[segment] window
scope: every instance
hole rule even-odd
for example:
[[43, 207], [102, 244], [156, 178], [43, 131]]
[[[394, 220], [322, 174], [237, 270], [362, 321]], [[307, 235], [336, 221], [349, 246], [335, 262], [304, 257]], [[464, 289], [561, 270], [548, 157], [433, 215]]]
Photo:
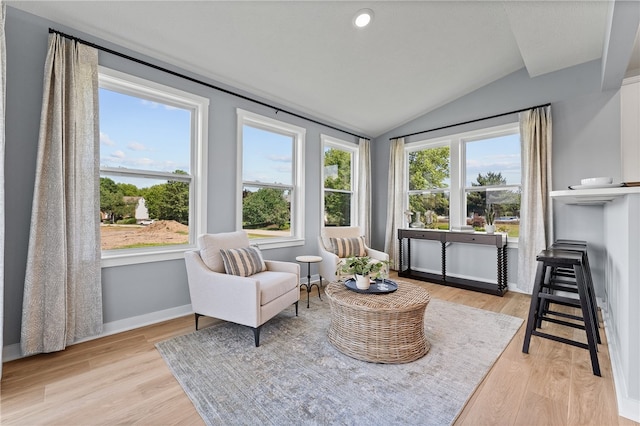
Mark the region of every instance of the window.
[[409, 196], [409, 210], [413, 213], [412, 226], [423, 228], [440, 229], [449, 229], [450, 169], [450, 146], [437, 143], [425, 146], [419, 145], [407, 151], [409, 177], [408, 182]]
[[194, 95], [100, 67], [99, 109], [100, 119], [100, 184], [101, 240], [104, 266], [183, 257], [183, 250], [196, 246], [196, 235], [205, 231], [206, 122], [208, 113], [208, 100]]
[[304, 204], [302, 164], [305, 129], [238, 109], [238, 133], [239, 143], [238, 168], [240, 181], [238, 208], [238, 228], [246, 231], [253, 242], [265, 248], [304, 244], [304, 225], [303, 208]]
[[443, 229], [469, 224], [479, 231], [484, 231], [486, 210], [490, 204], [496, 212], [495, 224], [497, 232], [506, 232], [511, 237], [518, 237], [519, 231], [521, 184], [521, 154], [519, 128], [517, 123], [458, 134], [443, 138], [409, 143], [405, 147], [407, 170], [407, 202], [411, 213], [411, 226], [424, 228]]
[[323, 157], [322, 179], [323, 185], [323, 226], [350, 226], [356, 223], [357, 211], [356, 203], [357, 199], [355, 192], [357, 177], [356, 170], [358, 150], [357, 145], [322, 135]]

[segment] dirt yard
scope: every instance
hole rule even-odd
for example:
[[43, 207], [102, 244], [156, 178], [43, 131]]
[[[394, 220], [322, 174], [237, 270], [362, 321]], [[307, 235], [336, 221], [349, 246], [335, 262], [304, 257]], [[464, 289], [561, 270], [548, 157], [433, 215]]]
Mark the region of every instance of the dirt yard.
[[101, 225], [101, 246], [102, 250], [108, 250], [122, 248], [131, 248], [171, 244], [184, 244], [188, 243], [188, 226], [179, 223], [175, 221], [157, 221], [147, 226], [137, 225]]

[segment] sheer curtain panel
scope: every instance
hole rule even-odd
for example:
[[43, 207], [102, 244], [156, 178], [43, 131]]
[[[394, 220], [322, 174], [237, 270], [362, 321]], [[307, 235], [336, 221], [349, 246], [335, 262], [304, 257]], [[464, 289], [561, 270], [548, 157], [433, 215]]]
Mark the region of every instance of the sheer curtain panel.
[[5, 6], [4, 1], [0, 0], [0, 98], [0, 195], [0, 379], [2, 376], [2, 350], [4, 346], [3, 341], [3, 330], [4, 314], [3, 310], [4, 302], [4, 260], [5, 238], [5, 191], [4, 174], [5, 132], [6, 74], [6, 53], [5, 30]]
[[399, 266], [397, 230], [404, 226], [404, 199], [406, 191], [405, 185], [404, 137], [391, 140], [388, 182], [388, 197], [389, 201], [387, 209], [387, 217], [385, 237], [385, 251], [389, 256], [391, 263], [391, 269], [397, 270]]
[[102, 309], [99, 222], [99, 158], [97, 50], [50, 33], [45, 69], [42, 112], [40, 123], [39, 141], [22, 314], [21, 345], [23, 355], [62, 350], [69, 344], [79, 339], [99, 334], [102, 328]]
[[517, 288], [530, 294], [537, 266], [536, 255], [545, 248], [553, 241], [553, 231], [551, 202], [549, 194], [552, 188], [552, 172], [551, 168], [552, 146], [552, 130], [551, 107], [547, 106], [533, 109], [520, 114], [520, 129], [522, 146], [523, 166], [523, 191], [521, 201], [521, 214], [518, 256], [518, 277]]
[[370, 141], [361, 137], [359, 140], [358, 171], [358, 219], [358, 224], [363, 231], [366, 243], [370, 245], [371, 223], [371, 168], [370, 145]]

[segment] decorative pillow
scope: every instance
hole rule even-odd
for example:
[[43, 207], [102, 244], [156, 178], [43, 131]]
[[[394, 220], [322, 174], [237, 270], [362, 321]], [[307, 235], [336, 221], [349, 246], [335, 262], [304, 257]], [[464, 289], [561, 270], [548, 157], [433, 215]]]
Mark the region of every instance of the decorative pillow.
[[360, 236], [361, 237], [345, 238], [330, 238], [332, 248], [333, 252], [340, 258], [345, 258], [354, 256], [359, 257], [366, 256], [366, 251], [365, 246], [364, 237]]
[[240, 248], [250, 247], [250, 242], [246, 231], [235, 231], [231, 232], [212, 234], [203, 234], [198, 237], [198, 245], [200, 249], [200, 254], [203, 261], [208, 268], [214, 272], [225, 273], [224, 265], [220, 251], [221, 249]]
[[266, 266], [263, 259], [259, 248], [255, 247], [245, 247], [247, 248], [227, 249], [220, 249], [220, 253], [223, 261], [225, 270], [227, 274], [236, 275], [246, 277], [266, 270]]

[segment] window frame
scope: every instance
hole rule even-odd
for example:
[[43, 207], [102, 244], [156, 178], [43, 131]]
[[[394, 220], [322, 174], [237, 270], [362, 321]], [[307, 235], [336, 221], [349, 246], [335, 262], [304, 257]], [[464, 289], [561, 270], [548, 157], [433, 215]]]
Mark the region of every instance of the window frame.
[[359, 148], [358, 144], [342, 140], [325, 134], [321, 134], [321, 168], [320, 191], [321, 195], [320, 204], [320, 224], [321, 228], [325, 227], [324, 215], [325, 211], [325, 192], [328, 189], [324, 187], [325, 178], [324, 167], [324, 154], [327, 147], [349, 152], [351, 155], [351, 191], [329, 189], [330, 192], [337, 192], [344, 193], [349, 192], [351, 195], [351, 203], [350, 226], [359, 226], [358, 220], [359, 216], [358, 205], [358, 192], [359, 184], [358, 180], [359, 172]]
[[128, 249], [102, 250], [102, 267], [108, 267], [178, 259], [184, 259], [184, 252], [197, 248], [197, 236], [205, 232], [207, 228], [207, 160], [209, 99], [178, 89], [105, 67], [99, 66], [98, 73], [99, 87], [127, 95], [184, 109], [191, 111], [190, 173], [186, 175], [177, 175], [173, 173], [147, 170], [107, 167], [100, 167], [100, 176], [122, 176], [181, 181], [190, 183], [189, 206], [189, 244], [160, 246], [144, 248]]
[[290, 225], [291, 235], [286, 237], [253, 238], [250, 243], [257, 246], [261, 249], [269, 249], [305, 245], [304, 190], [304, 153], [306, 129], [289, 123], [274, 119], [249, 111], [237, 108], [237, 151], [236, 230], [243, 231], [243, 200], [242, 195], [244, 186], [256, 186], [257, 182], [243, 181], [243, 148], [244, 144], [243, 129], [245, 125], [265, 131], [293, 137], [292, 156], [292, 185], [265, 183], [257, 186], [277, 188], [292, 187], [291, 200], [291, 220]]
[[[466, 143], [486, 139], [521, 133], [518, 121], [505, 124], [472, 130], [435, 138], [406, 143], [404, 148], [405, 174], [405, 186], [404, 209], [408, 209], [409, 203], [409, 195], [424, 193], [443, 193], [449, 192], [449, 227], [466, 225], [466, 194], [469, 189], [475, 189], [479, 187], [466, 186]], [[449, 146], [450, 150], [450, 177], [449, 188], [426, 190], [409, 190], [409, 153], [436, 147]], [[521, 166], [521, 180], [520, 184], [497, 185], [483, 188], [492, 190], [503, 189], [523, 188], [522, 179], [523, 167]], [[511, 247], [517, 247], [518, 238], [507, 237]], [[522, 165], [522, 149], [521, 151], [521, 163]]]

